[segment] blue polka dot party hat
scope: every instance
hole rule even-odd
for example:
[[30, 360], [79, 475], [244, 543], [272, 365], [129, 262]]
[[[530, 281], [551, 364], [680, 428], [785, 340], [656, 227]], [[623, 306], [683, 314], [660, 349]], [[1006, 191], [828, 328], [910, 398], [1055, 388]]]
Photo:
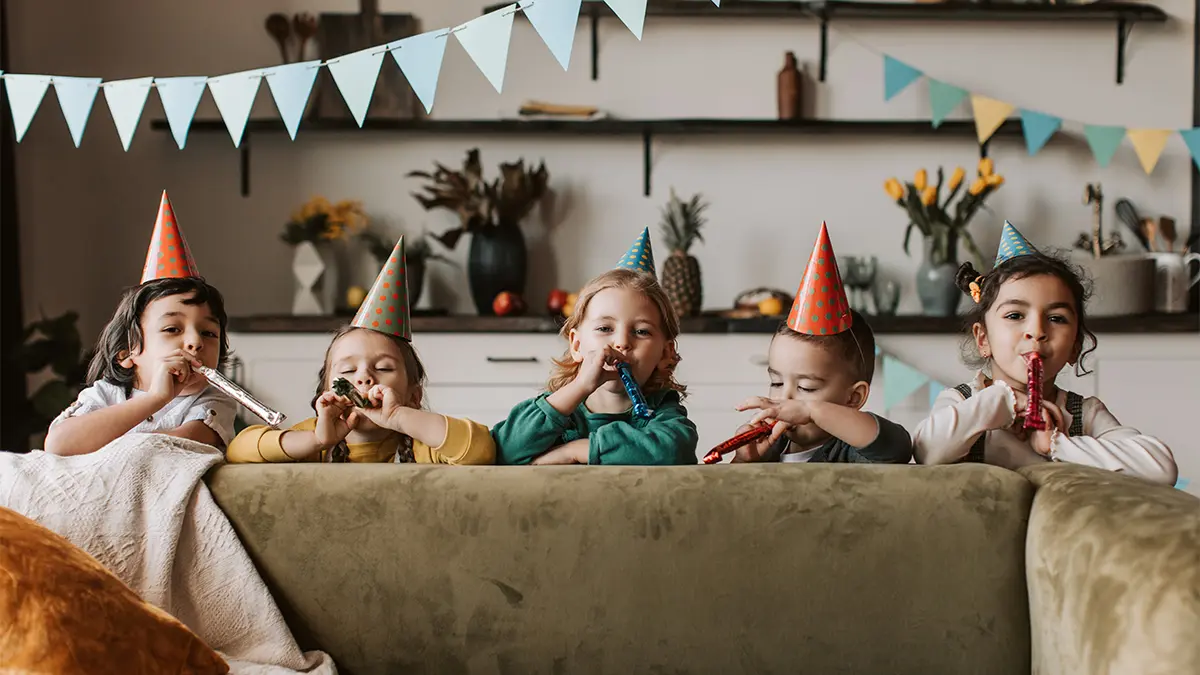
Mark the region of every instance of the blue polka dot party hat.
[[655, 266], [650, 237], [649, 229], [645, 228], [642, 233], [616, 265], [617, 269], [629, 269], [650, 274], [652, 276], [656, 276]]
[[1010, 259], [1021, 256], [1035, 254], [1037, 250], [1028, 241], [1009, 221], [1005, 220], [994, 265], [996, 267]]

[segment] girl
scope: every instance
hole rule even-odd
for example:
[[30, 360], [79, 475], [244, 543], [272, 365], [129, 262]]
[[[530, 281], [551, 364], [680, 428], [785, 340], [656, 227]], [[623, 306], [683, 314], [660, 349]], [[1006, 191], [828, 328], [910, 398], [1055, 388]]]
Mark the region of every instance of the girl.
[[45, 441], [45, 452], [61, 455], [90, 454], [129, 432], [156, 432], [189, 439], [222, 448], [232, 439], [235, 404], [192, 368], [202, 365], [218, 369], [228, 351], [226, 332], [227, 318], [220, 292], [200, 278], [164, 191], [140, 286], [126, 290], [114, 315], [103, 330], [88, 369], [86, 389], [51, 423]]
[[[468, 420], [455, 419], [420, 409], [426, 373], [411, 343], [402, 237], [351, 324], [336, 332], [327, 350], [313, 403], [317, 415], [283, 431], [260, 425], [246, 428], [232, 441], [226, 454], [229, 462], [277, 462], [327, 460], [358, 462], [407, 462], [457, 464], [492, 464], [496, 448], [486, 427]], [[345, 378], [370, 405], [366, 408], [357, 407], [347, 398], [330, 391], [336, 379]]]
[[[626, 464], [649, 465], [695, 464], [698, 433], [681, 402], [685, 389], [672, 375], [678, 360], [675, 341], [679, 333], [678, 319], [654, 275], [647, 230], [618, 267], [590, 281], [579, 294], [575, 309], [560, 332], [569, 342], [567, 352], [555, 364], [546, 392], [514, 407], [507, 418], [493, 428], [499, 464]], [[627, 362], [653, 413], [648, 420], [632, 414], [630, 399], [616, 369], [616, 361]]]
[[[959, 285], [975, 302], [966, 320], [971, 327], [969, 364], [984, 367], [975, 380], [942, 392], [935, 401], [931, 415], [918, 426], [913, 437], [916, 460], [929, 465], [975, 460], [1012, 468], [1049, 461], [1073, 462], [1132, 474], [1157, 483], [1174, 485], [1177, 472], [1172, 453], [1161, 441], [1119, 423], [1100, 400], [1057, 389], [1055, 378], [1064, 366], [1071, 365], [1082, 375], [1082, 359], [1095, 348], [1096, 338], [1087, 327], [1084, 307], [1087, 293], [1078, 274], [1066, 263], [1036, 251], [1011, 224], [1006, 221], [994, 269], [987, 275], [979, 275], [968, 262], [959, 269]], [[1042, 402], [1047, 430], [1029, 432], [1023, 428], [1027, 399], [1025, 354], [1036, 351], [1042, 358], [1044, 372]]]

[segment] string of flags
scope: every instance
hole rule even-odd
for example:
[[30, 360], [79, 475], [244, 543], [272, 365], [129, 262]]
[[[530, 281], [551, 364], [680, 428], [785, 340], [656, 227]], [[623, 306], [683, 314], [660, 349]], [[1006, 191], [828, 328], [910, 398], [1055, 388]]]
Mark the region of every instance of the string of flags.
[[[359, 127], [363, 125], [385, 55], [391, 55], [428, 113], [432, 109], [448, 37], [453, 35], [498, 94], [503, 88], [514, 16], [522, 11], [558, 63], [567, 71], [573, 47], [582, 0], [521, 0], [456, 26], [431, 31], [323, 61], [317, 60], [248, 70], [215, 76], [149, 77], [110, 81], [99, 78], [0, 72], [9, 101], [17, 143], [21, 141], [51, 85], [76, 148], [80, 146], [97, 93], [101, 90], [124, 149], [128, 151], [151, 89], [157, 90], [173, 137], [181, 150], [185, 147], [188, 131], [206, 87], [210, 93], [235, 146], [239, 146], [262, 80], [266, 80], [276, 107], [293, 141], [320, 68], [327, 68]], [[603, 0], [639, 41], [642, 37], [647, 0]], [[719, 8], [720, 0], [711, 0]]]
[[[933, 127], [938, 127], [950, 113], [969, 97], [979, 142], [985, 143], [1015, 111], [1019, 116], [1029, 156], [1033, 156], [1061, 129], [1064, 119], [1044, 112], [1018, 107], [1008, 102], [982, 95], [928, 76], [922, 70], [884, 53], [884, 101], [890, 100], [909, 86], [923, 77], [929, 80], [929, 98]], [[1129, 128], [1122, 126], [1088, 124], [1084, 123], [1084, 136], [1098, 164], [1104, 168], [1111, 162], [1124, 139], [1128, 138], [1145, 173], [1152, 173], [1170, 137], [1177, 132], [1182, 138], [1196, 164], [1200, 168], [1200, 128], [1178, 129]]]

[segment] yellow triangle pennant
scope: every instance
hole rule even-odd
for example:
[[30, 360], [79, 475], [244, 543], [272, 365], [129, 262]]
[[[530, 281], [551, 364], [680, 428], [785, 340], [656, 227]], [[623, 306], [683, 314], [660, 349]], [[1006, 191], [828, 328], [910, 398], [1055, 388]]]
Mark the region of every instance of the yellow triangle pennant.
[[1133, 146], [1144, 171], [1148, 174], [1152, 173], [1169, 137], [1173, 132], [1169, 130], [1151, 129], [1128, 129], [1127, 135]]
[[1015, 109], [1013, 105], [1005, 102], [972, 93], [971, 98], [977, 133], [980, 144], [985, 143], [997, 130]]

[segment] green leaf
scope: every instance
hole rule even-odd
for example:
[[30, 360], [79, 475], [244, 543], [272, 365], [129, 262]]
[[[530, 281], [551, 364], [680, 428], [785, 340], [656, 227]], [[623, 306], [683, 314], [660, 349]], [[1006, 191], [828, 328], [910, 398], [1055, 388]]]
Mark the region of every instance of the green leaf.
[[909, 244], [912, 231], [914, 227], [916, 227], [915, 223], [910, 221], [907, 226], [905, 232], [903, 243], [903, 249], [906, 255], [912, 256], [909, 250]]

